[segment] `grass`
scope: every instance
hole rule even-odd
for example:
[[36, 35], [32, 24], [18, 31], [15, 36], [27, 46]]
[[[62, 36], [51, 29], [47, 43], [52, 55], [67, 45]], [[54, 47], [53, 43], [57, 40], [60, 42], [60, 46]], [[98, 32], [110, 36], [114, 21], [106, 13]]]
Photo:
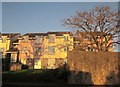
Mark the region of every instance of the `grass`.
[[2, 77], [3, 83], [32, 83], [41, 84], [39, 83], [44, 84], [63, 84], [61, 83], [66, 84], [67, 82], [67, 73], [63, 71], [60, 71], [56, 69], [52, 70], [46, 70], [42, 69], [38, 70], [31, 69], [27, 69], [27, 70], [14, 71], [10, 71], [4, 72], [2, 74], [3, 76]]

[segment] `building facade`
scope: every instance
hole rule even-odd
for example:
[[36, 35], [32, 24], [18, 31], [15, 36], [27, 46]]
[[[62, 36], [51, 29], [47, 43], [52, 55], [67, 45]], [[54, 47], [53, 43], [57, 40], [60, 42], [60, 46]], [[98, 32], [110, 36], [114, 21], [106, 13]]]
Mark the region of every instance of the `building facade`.
[[[20, 65], [26, 65], [30, 68], [28, 69], [54, 69], [63, 66], [67, 61], [68, 52], [73, 50], [84, 51], [96, 51], [98, 50], [94, 49], [88, 45], [82, 46], [84, 42], [89, 44], [91, 42], [87, 39], [89, 39], [89, 36], [83, 39], [82, 36], [78, 38], [74, 36], [73, 35], [71, 32], [49, 32], [45, 33], [27, 33], [23, 35], [20, 35], [20, 33], [7, 33], [1, 34], [0, 44], [0, 48], [2, 53], [2, 58], [5, 58], [8, 54], [10, 58], [10, 63], [11, 69], [9, 70], [17, 70], [18, 67], [18, 70], [21, 69], [22, 66]], [[98, 42], [102, 41], [101, 40], [98, 35], [95, 36], [98, 38]], [[113, 51], [113, 47], [112, 47], [107, 51]], [[112, 41], [111, 39], [110, 43]], [[94, 44], [93, 47], [95, 46]]]
[[73, 36], [71, 32], [48, 32], [46, 33], [28, 33], [19, 38], [18, 46], [19, 52], [19, 60], [20, 60], [22, 64], [26, 64], [30, 66], [31, 66], [31, 68], [37, 69], [46, 68], [50, 69], [54, 69], [61, 66], [62, 65], [66, 62], [67, 62], [66, 56], [67, 58], [67, 52], [73, 50], [73, 40], [74, 42]]
[[0, 35], [1, 35], [0, 38], [0, 51], [2, 54], [2, 58], [5, 58], [6, 54], [7, 56], [7, 51], [13, 48], [14, 47], [13, 42], [17, 40], [20, 35], [20, 33], [3, 33], [1, 34]]

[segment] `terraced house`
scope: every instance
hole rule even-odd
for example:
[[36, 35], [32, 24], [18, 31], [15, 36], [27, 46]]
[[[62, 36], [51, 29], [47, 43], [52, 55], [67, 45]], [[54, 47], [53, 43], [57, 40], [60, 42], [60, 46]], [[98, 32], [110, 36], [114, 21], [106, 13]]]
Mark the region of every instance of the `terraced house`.
[[73, 48], [73, 43], [74, 39], [72, 33], [70, 32], [48, 32], [46, 33], [29, 33], [25, 34], [22, 36], [18, 38], [18, 43], [15, 43], [19, 51], [19, 62], [21, 62], [21, 63], [29, 66], [29, 68], [39, 69], [44, 68], [53, 69], [59, 67], [65, 63], [66, 62], [67, 62], [66, 56], [67, 58], [67, 52], [72, 50]]

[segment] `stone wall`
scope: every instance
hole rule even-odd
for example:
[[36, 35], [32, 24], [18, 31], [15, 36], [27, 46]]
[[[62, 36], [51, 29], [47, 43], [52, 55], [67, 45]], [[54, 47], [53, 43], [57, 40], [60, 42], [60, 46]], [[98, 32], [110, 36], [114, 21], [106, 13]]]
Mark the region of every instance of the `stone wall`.
[[69, 69], [70, 70], [69, 83], [72, 84], [90, 84], [101, 85], [105, 85], [118, 84], [119, 78], [118, 79], [119, 73], [118, 75], [119, 70], [118, 72], [119, 57], [120, 53], [110, 52], [95, 52], [89, 51], [91, 52], [86, 51], [88, 52], [82, 51], [72, 51], [68, 53], [68, 58], [67, 56]]

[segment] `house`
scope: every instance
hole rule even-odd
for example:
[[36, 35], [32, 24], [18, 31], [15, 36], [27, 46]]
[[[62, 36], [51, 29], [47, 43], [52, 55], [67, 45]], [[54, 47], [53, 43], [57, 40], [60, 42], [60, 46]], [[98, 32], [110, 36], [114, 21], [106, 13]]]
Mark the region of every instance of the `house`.
[[[1, 33], [0, 36], [1, 34], [0, 39], [0, 51], [2, 54], [2, 58], [5, 58], [7, 54], [7, 51], [13, 48], [14, 46], [13, 47], [13, 42], [17, 40], [20, 35], [20, 33]], [[13, 56], [14, 56], [14, 55], [13, 54]]]
[[13, 49], [14, 47], [13, 42], [17, 40], [20, 35], [20, 33], [1, 33], [0, 36], [0, 52], [2, 56], [2, 64], [3, 62], [2, 67], [3, 69], [1, 70], [11, 70], [10, 67], [11, 66], [13, 62], [17, 62], [18, 56], [18, 50], [17, 49]]
[[67, 62], [66, 56], [67, 58], [67, 52], [73, 50], [73, 42], [74, 38], [71, 32], [48, 32], [46, 33], [29, 33], [25, 34], [18, 39], [18, 44], [19, 56], [19, 60], [22, 64], [29, 65], [31, 69], [32, 68], [37, 69], [45, 68], [50, 69], [54, 69], [61, 66], [62, 65], [66, 62]]

